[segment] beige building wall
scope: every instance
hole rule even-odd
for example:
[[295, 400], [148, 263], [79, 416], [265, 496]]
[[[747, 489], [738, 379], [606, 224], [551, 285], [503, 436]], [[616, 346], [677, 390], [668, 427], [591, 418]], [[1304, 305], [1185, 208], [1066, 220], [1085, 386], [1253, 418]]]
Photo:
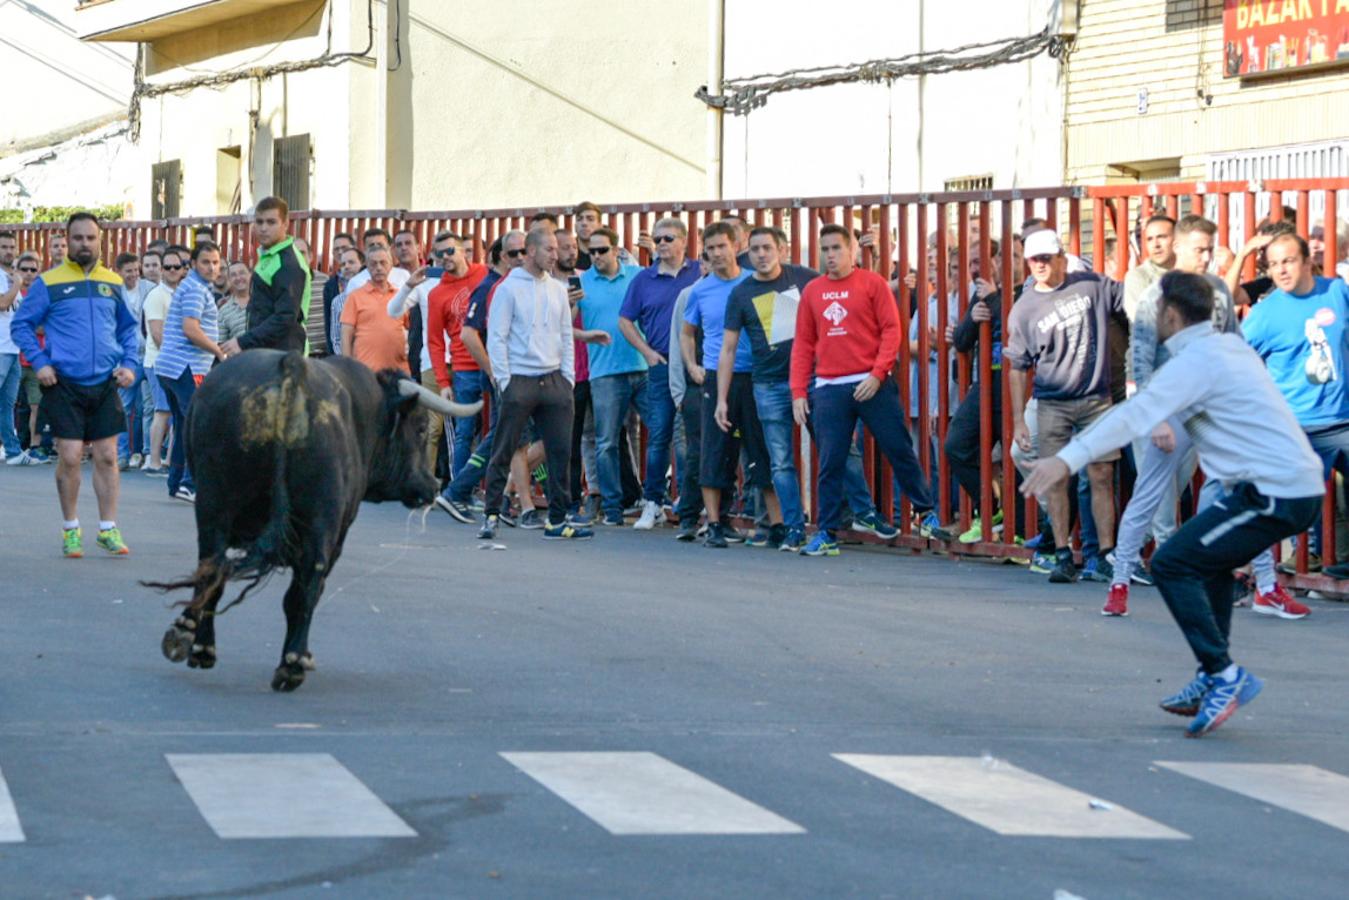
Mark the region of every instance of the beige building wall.
[[[1081, 0], [1080, 33], [1067, 65], [1067, 176], [1072, 183], [1118, 180], [1197, 179], [1206, 177], [1205, 163], [1211, 154], [1343, 138], [1349, 131], [1349, 69], [1257, 80], [1223, 79], [1222, 0], [1200, 0], [1190, 3], [1161, 0]], [[1147, 90], [1146, 112], [1139, 113], [1139, 91]]]
[[409, 0], [402, 69], [390, 75], [390, 122], [401, 146], [391, 147], [391, 204], [424, 208], [481, 208], [573, 203], [588, 198], [611, 202], [707, 197], [707, 109], [693, 94], [708, 79], [708, 0], [595, 0], [579, 6], [524, 0]]
[[[238, 148], [242, 208], [273, 191], [273, 142], [282, 136], [311, 135], [310, 197], [312, 206], [347, 207], [360, 186], [350, 179], [349, 97], [360, 63], [197, 87], [182, 93], [167, 93], [143, 100], [140, 136], [141, 164], [137, 177], [135, 216], [151, 215], [151, 165], [170, 160], [182, 161], [181, 211], [185, 215], [213, 215], [227, 212], [228, 195], [222, 186], [229, 178], [230, 152]], [[147, 52], [148, 82], [153, 85], [175, 83], [213, 73], [319, 58], [328, 46], [326, 4], [321, 0], [307, 0], [282, 6], [265, 16], [254, 16], [175, 35], [151, 43]], [[339, 51], [351, 40], [349, 11], [345, 4], [335, 4], [340, 14], [333, 23]], [[366, 32], [363, 16], [360, 25], [362, 47]]]

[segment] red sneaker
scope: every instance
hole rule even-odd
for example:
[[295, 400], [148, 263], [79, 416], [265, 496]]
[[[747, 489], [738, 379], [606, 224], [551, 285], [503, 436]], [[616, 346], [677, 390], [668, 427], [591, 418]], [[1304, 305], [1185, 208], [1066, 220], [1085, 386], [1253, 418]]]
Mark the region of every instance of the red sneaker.
[[1109, 590], [1108, 598], [1102, 610], [1102, 616], [1121, 617], [1128, 616], [1128, 604], [1129, 586], [1125, 584], [1112, 584]]
[[1252, 606], [1254, 612], [1264, 615], [1270, 615], [1285, 619], [1295, 620], [1304, 618], [1310, 614], [1310, 608], [1290, 596], [1281, 585], [1276, 585], [1269, 593], [1261, 593], [1257, 591]]

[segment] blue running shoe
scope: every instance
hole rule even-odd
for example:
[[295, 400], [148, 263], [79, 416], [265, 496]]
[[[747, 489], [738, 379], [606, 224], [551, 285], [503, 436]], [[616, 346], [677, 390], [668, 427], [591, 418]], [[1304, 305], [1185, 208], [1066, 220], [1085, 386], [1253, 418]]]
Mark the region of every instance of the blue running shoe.
[[1030, 573], [1048, 575], [1053, 571], [1056, 564], [1056, 558], [1054, 554], [1048, 553], [1036, 552], [1032, 557], [1029, 568]]
[[1035, 536], [1025, 541], [1024, 546], [1033, 550], [1038, 550], [1043, 539], [1043, 534], [1036, 534]]
[[879, 515], [874, 512], [869, 512], [854, 517], [851, 526], [851, 530], [875, 535], [883, 540], [891, 540], [899, 535], [899, 530], [893, 525], [880, 519]]
[[956, 536], [942, 526], [938, 517], [934, 511], [930, 510], [918, 516], [917, 530], [920, 535], [925, 538], [943, 541], [953, 541]]
[[814, 556], [838, 556], [840, 552], [837, 542], [827, 531], [820, 530], [816, 532], [814, 536], [808, 544], [800, 550], [801, 555]]
[[1162, 700], [1159, 705], [1166, 712], [1181, 716], [1192, 717], [1197, 714], [1202, 699], [1208, 688], [1207, 679], [1202, 669], [1198, 669], [1194, 678], [1178, 692]]
[[1251, 702], [1262, 690], [1263, 682], [1239, 666], [1235, 678], [1227, 681], [1215, 676], [1206, 676], [1208, 687], [1194, 719], [1187, 730], [1187, 737], [1198, 738], [1214, 730], [1226, 721], [1238, 708]]

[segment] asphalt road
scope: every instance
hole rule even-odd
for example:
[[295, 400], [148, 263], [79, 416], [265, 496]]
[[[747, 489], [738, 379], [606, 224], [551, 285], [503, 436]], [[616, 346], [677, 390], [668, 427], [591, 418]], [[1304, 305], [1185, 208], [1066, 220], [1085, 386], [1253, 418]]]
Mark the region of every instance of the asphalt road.
[[132, 556], [106, 559], [93, 546], [94, 503], [87, 479], [82, 509], [89, 556], [62, 561], [51, 468], [0, 471], [0, 787], [0, 897], [1022, 897], [1049, 900], [1058, 889], [1080, 897], [1343, 897], [1349, 880], [1349, 729], [1344, 661], [1349, 605], [1315, 601], [1308, 621], [1284, 623], [1237, 611], [1236, 658], [1269, 681], [1265, 694], [1211, 737], [1193, 742], [1154, 704], [1193, 672], [1185, 646], [1154, 590], [1136, 588], [1133, 617], [1110, 621], [1099, 616], [1103, 585], [1052, 586], [1022, 568], [855, 547], [828, 561], [737, 547], [718, 552], [674, 542], [671, 531], [604, 530], [589, 544], [544, 543], [537, 532], [506, 531], [503, 551], [480, 549], [473, 530], [435, 511], [423, 521], [394, 506], [364, 507], [317, 615], [311, 641], [319, 667], [294, 695], [268, 689], [283, 633], [280, 578], [219, 620], [217, 668], [195, 672], [162, 659], [158, 642], [174, 615], [166, 600], [136, 582], [190, 571], [195, 547], [192, 507], [166, 498], [163, 480], [126, 475], [121, 523]]

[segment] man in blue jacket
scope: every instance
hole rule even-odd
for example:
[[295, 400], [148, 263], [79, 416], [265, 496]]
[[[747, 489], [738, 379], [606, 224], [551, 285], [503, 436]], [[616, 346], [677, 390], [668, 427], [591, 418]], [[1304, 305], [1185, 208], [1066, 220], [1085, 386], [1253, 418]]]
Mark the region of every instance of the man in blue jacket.
[[[99, 508], [98, 546], [117, 556], [129, 553], [116, 524], [119, 483], [116, 436], [126, 430], [126, 416], [117, 391], [134, 383], [137, 358], [138, 322], [121, 299], [122, 279], [99, 262], [100, 230], [96, 217], [87, 212], [76, 212], [67, 220], [68, 258], [35, 280], [11, 326], [12, 337], [32, 364], [42, 390], [41, 408], [57, 441], [58, 459], [56, 478], [63, 519], [63, 554], [69, 559], [83, 556], [77, 508], [84, 444], [91, 444], [94, 464], [93, 482]], [[46, 346], [39, 345], [35, 331], [45, 327]]]

